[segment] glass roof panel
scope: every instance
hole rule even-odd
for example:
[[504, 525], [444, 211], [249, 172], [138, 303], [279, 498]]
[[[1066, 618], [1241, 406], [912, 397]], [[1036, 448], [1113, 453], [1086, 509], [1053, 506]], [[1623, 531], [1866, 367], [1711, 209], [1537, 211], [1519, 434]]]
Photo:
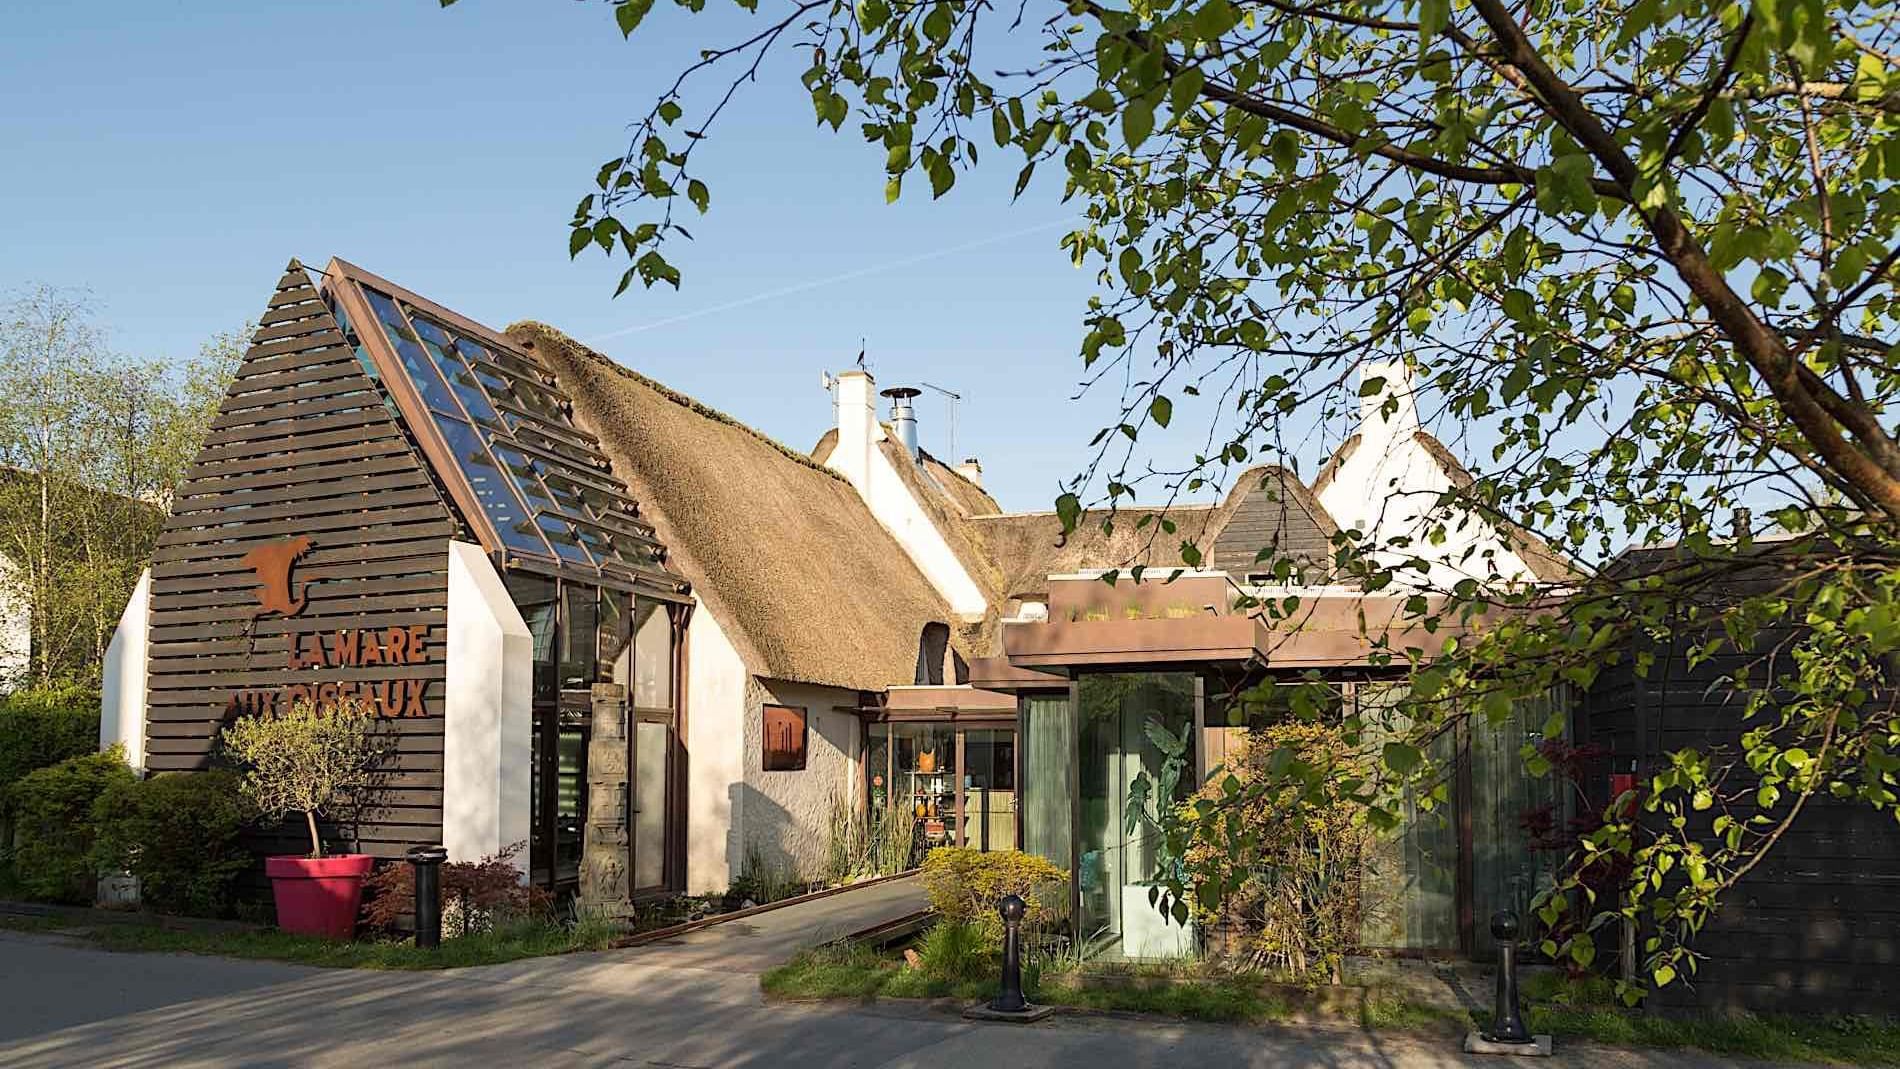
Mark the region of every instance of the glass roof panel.
[[417, 336], [393, 301], [381, 293], [365, 288], [365, 293], [384, 329], [385, 334], [403, 366], [409, 380], [431, 411], [459, 418], [461, 411], [428, 356], [423, 350]]
[[540, 538], [530, 517], [502, 470], [488, 454], [473, 428], [462, 420], [438, 416], [436, 422], [465, 476], [471, 485], [486, 514], [504, 543], [511, 549], [539, 555], [550, 555], [549, 547]]
[[500, 545], [488, 547], [594, 570], [608, 569], [623, 581], [635, 578], [629, 570], [651, 573], [659, 565], [643, 524], [634, 521], [624, 485], [614, 477], [596, 439], [576, 427], [568, 400], [549, 372], [532, 354], [514, 348], [503, 339], [405, 293], [399, 300], [356, 277], [347, 278], [369, 304], [371, 342], [378, 327], [388, 348], [372, 347], [379, 355], [391, 351], [427, 410]]
[[[492, 431], [502, 430], [499, 417], [472, 372], [451, 352], [431, 340], [424, 334], [422, 344], [473, 421]], [[427, 320], [417, 320], [419, 333], [421, 324]]]
[[[530, 510], [538, 514], [558, 512], [560, 506], [544, 487], [537, 473], [537, 465], [530, 457], [496, 440], [492, 445], [493, 454], [506, 468], [522, 498]], [[569, 525], [553, 516], [537, 515], [538, 526], [557, 554], [566, 559], [585, 564], [595, 563]]]

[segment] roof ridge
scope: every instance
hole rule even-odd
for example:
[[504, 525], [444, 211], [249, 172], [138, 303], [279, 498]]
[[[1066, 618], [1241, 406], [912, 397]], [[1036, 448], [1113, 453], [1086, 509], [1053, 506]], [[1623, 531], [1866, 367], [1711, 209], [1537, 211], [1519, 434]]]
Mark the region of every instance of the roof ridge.
[[704, 417], [741, 430], [773, 448], [788, 459], [840, 481], [849, 481], [833, 469], [818, 463], [808, 455], [793, 449], [746, 423], [630, 368], [607, 355], [573, 338], [558, 328], [537, 320], [528, 319], [510, 323], [504, 332], [512, 335], [518, 330], [546, 335], [550, 340], [567, 346], [571, 349], [652, 390], [668, 400]]
[[979, 483], [967, 477], [960, 471], [955, 463], [946, 460], [933, 454], [919, 446], [917, 451], [935, 462], [953, 476], [978, 491], [988, 494], [987, 490]]

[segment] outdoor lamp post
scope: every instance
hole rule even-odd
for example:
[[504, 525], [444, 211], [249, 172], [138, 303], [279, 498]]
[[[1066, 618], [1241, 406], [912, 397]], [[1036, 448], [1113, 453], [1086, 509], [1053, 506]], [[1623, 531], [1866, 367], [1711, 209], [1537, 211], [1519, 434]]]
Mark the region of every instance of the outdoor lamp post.
[[1026, 912], [1026, 905], [1022, 898], [1014, 894], [1008, 894], [999, 901], [998, 910], [1005, 928], [1002, 985], [999, 995], [990, 1003], [991, 1009], [1003, 1013], [1023, 1013], [1028, 1005], [1022, 993], [1020, 951], [1020, 924]]
[[440, 845], [412, 847], [406, 851], [406, 857], [413, 870], [415, 897], [415, 943], [421, 949], [435, 949], [440, 945], [442, 912], [440, 880], [440, 865], [446, 860], [447, 850]]
[[1465, 1052], [1482, 1054], [1548, 1056], [1552, 1053], [1552, 1037], [1546, 1034], [1534, 1036], [1526, 1026], [1520, 1014], [1516, 953], [1521, 923], [1512, 911], [1500, 911], [1492, 915], [1490, 929], [1497, 943], [1499, 956], [1495, 995], [1494, 1020], [1489, 1028], [1466, 1034]]
[[963, 1016], [968, 1019], [1025, 1023], [1042, 1020], [1054, 1012], [1051, 1006], [1033, 1006], [1024, 998], [1021, 975], [1021, 925], [1027, 910], [1025, 901], [1014, 893], [1000, 898], [997, 908], [1005, 928], [1003, 967], [999, 995], [986, 1004], [976, 1004], [965, 1010]]
[[1494, 1020], [1490, 1029], [1484, 1033], [1484, 1038], [1494, 1043], [1530, 1044], [1534, 1040], [1521, 1018], [1516, 970], [1516, 943], [1519, 933], [1519, 920], [1512, 911], [1499, 911], [1492, 916], [1490, 927], [1498, 946], [1499, 962], [1495, 993]]

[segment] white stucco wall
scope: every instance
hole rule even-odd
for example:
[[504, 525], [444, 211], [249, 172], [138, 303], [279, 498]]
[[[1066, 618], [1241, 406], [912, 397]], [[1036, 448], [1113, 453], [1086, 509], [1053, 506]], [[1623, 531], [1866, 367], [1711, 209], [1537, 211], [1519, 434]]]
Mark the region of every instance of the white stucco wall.
[[[854, 804], [861, 790], [857, 769], [861, 724], [853, 713], [837, 711], [857, 704], [856, 691], [814, 685], [755, 679], [750, 691], [744, 737], [746, 797], [742, 826], [742, 844], [765, 862], [810, 878], [818, 873], [829, 843], [829, 820], [835, 803]], [[763, 772], [763, 707], [766, 703], [805, 708], [808, 728], [806, 769], [799, 771]]]
[[134, 769], [142, 771], [144, 767], [151, 571], [147, 569], [141, 573], [108, 646], [102, 670], [99, 742], [102, 751], [115, 744], [123, 747], [126, 760]]
[[[1454, 487], [1450, 477], [1415, 435], [1420, 428], [1410, 375], [1401, 364], [1369, 364], [1361, 375], [1386, 380], [1383, 393], [1362, 399], [1359, 444], [1318, 495], [1322, 505], [1343, 528], [1356, 528], [1366, 536], [1368, 544], [1385, 544], [1402, 537], [1412, 540], [1402, 548], [1374, 553], [1381, 564], [1396, 565], [1415, 556], [1431, 562], [1425, 576], [1410, 568], [1397, 578], [1410, 586], [1444, 590], [1469, 577], [1484, 582], [1533, 581], [1534, 573], [1515, 552], [1509, 550], [1489, 523], [1461, 509], [1439, 505], [1439, 496]], [[1425, 535], [1439, 521], [1446, 526], [1445, 540], [1434, 545]], [[1397, 399], [1397, 409], [1389, 414], [1382, 410], [1388, 398]]]
[[744, 856], [734, 830], [743, 806], [744, 782], [743, 768], [748, 670], [713, 614], [698, 600], [686, 630], [688, 672], [685, 747], [688, 765], [686, 810], [686, 891], [693, 894], [722, 892], [728, 888]]
[[852, 483], [876, 519], [891, 533], [922, 573], [956, 613], [969, 619], [981, 618], [987, 607], [986, 597], [963, 566], [934, 522], [877, 444], [888, 437], [876, 416], [875, 379], [863, 371], [847, 371], [839, 376], [837, 384], [838, 441], [826, 463]]
[[[473, 861], [529, 839], [532, 711], [532, 636], [490, 561], [476, 544], [449, 542], [442, 844], [453, 861]], [[525, 872], [528, 861], [526, 848], [515, 855], [515, 864]]]

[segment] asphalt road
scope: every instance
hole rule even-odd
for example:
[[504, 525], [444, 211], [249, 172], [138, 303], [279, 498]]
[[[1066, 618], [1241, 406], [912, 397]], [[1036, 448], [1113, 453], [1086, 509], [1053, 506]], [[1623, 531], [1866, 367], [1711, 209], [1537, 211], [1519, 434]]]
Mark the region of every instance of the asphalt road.
[[[788, 1066], [995, 1069], [1010, 1067], [1324, 1067], [1328, 1069], [1434, 1069], [1459, 1065], [1509, 1069], [1510, 1063], [1464, 1055], [1444, 1039], [1368, 1034], [1347, 1028], [1238, 1028], [1094, 1016], [1064, 1016], [1033, 1026], [966, 1023], [953, 1005], [766, 1004], [755, 974], [798, 943], [826, 938], [859, 921], [858, 908], [902, 906], [901, 887], [890, 902], [833, 903], [823, 911], [775, 917], [635, 950], [546, 958], [450, 972], [410, 973], [329, 970], [197, 956], [108, 953], [60, 937], [0, 931], [0, 1066], [17, 1069], [45, 1066], [450, 1066], [640, 1066], [658, 1069]], [[1695, 1069], [1744, 1064], [1701, 1056], [1572, 1048], [1541, 1066], [1604, 1069]]]

